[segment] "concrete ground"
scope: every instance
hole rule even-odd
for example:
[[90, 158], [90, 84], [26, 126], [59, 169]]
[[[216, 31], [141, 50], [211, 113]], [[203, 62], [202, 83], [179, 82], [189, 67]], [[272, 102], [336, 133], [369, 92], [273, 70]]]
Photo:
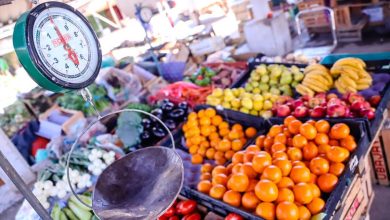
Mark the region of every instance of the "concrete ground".
[[390, 201], [390, 187], [375, 185], [374, 186], [375, 195], [373, 203], [371, 206], [370, 213], [370, 219], [377, 220], [388, 220], [390, 215], [389, 203]]

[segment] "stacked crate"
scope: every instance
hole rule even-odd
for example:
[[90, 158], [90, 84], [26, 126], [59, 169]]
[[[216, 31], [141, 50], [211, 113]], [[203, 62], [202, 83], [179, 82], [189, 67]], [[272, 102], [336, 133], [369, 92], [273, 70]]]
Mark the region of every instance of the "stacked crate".
[[[314, 12], [305, 14], [300, 17], [303, 19], [305, 25], [310, 31], [311, 32], [322, 32], [325, 27], [328, 31], [329, 29], [330, 24], [329, 17], [325, 11], [320, 11], [318, 12]], [[324, 0], [305, 0], [298, 3], [298, 7], [299, 11], [301, 11], [314, 8], [321, 6], [325, 6]]]

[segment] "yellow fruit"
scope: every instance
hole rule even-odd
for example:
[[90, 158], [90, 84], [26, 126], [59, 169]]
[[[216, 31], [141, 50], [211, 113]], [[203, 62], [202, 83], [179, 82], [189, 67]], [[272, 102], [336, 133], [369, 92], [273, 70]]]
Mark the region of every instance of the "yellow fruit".
[[231, 105], [233, 108], [237, 108], [237, 109], [241, 107], [241, 103], [240, 99], [236, 98], [231, 101]]
[[249, 98], [243, 98], [241, 102], [241, 105], [245, 108], [249, 110], [253, 108], [253, 103], [251, 99]]
[[272, 108], [273, 104], [270, 100], [265, 100], [263, 104], [263, 109], [266, 110], [270, 110]]

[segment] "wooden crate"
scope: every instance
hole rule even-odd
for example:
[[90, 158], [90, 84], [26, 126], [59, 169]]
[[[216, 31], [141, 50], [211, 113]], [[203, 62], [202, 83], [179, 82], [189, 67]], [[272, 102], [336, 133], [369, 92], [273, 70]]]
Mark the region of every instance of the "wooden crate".
[[[328, 15], [324, 12], [326, 11], [320, 11], [318, 12], [308, 13], [301, 16], [302, 20], [303, 20], [306, 27], [309, 28], [315, 28], [328, 27], [330, 23], [329, 20]], [[302, 1], [298, 3], [298, 8], [300, 11], [313, 8], [320, 6], [324, 6], [325, 4], [323, 0], [305, 0], [307, 1]]]
[[362, 31], [368, 22], [368, 18], [367, 17], [363, 17], [356, 25], [352, 25], [348, 28], [346, 27], [337, 27], [337, 37], [340, 42], [358, 42], [362, 41]]
[[298, 3], [298, 7], [299, 11], [302, 11], [303, 10], [312, 8], [320, 6], [324, 6], [325, 4], [324, 5], [324, 0], [305, 0], [303, 1], [302, 1]]
[[334, 10], [336, 25], [337, 28], [350, 28], [352, 25], [350, 14], [350, 10], [349, 6], [340, 6], [333, 9]]

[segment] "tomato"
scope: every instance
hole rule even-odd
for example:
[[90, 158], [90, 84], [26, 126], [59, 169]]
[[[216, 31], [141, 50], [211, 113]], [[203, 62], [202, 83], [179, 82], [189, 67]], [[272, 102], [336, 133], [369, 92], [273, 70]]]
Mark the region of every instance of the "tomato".
[[197, 204], [197, 202], [192, 200], [185, 200], [187, 201], [182, 201], [177, 204], [176, 209], [177, 213], [183, 215], [187, 215], [192, 213], [196, 210]]
[[175, 211], [176, 212], [174, 207], [173, 206], [169, 208], [162, 216], [166, 217], [170, 217], [175, 215]]
[[227, 216], [226, 216], [225, 220], [244, 220], [241, 216], [235, 213], [231, 213]]
[[202, 219], [200, 214], [198, 213], [192, 213], [194, 214], [190, 214], [183, 217], [182, 220], [200, 220]]
[[180, 220], [178, 216], [172, 216], [171, 218], [170, 216], [168, 220]]
[[168, 217], [162, 216], [157, 219], [159, 220], [168, 220]]

